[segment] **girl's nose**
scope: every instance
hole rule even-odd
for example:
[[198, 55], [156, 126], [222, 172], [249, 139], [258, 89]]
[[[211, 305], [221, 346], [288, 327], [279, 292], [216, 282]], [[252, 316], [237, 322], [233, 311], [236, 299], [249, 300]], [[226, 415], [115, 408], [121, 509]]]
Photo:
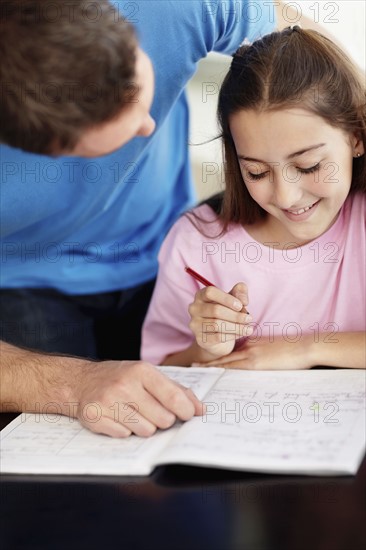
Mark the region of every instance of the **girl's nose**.
[[274, 178], [274, 185], [273, 200], [276, 206], [284, 210], [292, 208], [297, 205], [301, 199], [301, 191], [298, 180], [300, 178], [294, 178], [287, 176], [285, 171]]

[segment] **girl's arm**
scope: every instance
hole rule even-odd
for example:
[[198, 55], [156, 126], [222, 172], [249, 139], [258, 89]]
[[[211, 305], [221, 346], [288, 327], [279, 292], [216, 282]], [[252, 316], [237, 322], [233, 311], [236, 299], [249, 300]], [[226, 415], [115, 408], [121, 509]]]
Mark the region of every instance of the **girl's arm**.
[[210, 361], [217, 360], [217, 355], [210, 353], [199, 346], [197, 342], [193, 342], [190, 346], [183, 350], [179, 352], [168, 355], [162, 362], [161, 365], [185, 366], [189, 366], [193, 363], [205, 363]]
[[319, 342], [314, 342], [314, 335], [311, 334], [309, 348], [309, 359], [310, 367], [319, 365], [348, 368], [366, 368], [366, 332], [342, 332], [334, 335], [331, 341], [328, 341], [329, 335], [319, 334]]
[[280, 336], [271, 339], [263, 337], [255, 341], [248, 338], [240, 349], [224, 357], [204, 363], [204, 367], [213, 365], [221, 367], [254, 370], [288, 370], [307, 369], [317, 366], [323, 366], [347, 368], [366, 368], [366, 332], [343, 332], [330, 337], [329, 333], [321, 333], [315, 337], [312, 333], [304, 335], [297, 341], [293, 342]]
[[[185, 266], [191, 265], [209, 278], [212, 274], [202, 259], [202, 249], [204, 238], [186, 217], [182, 217], [175, 224], [163, 243], [159, 256], [159, 271], [154, 291], [143, 326], [141, 354], [142, 359], [154, 364], [189, 365], [193, 362], [206, 361], [226, 355], [233, 350], [236, 340], [250, 333], [251, 316], [241, 311], [248, 301], [246, 286], [242, 283], [236, 284], [229, 293], [212, 286], [201, 288], [199, 283], [185, 271]], [[222, 226], [218, 225], [209, 227], [216, 235]]]

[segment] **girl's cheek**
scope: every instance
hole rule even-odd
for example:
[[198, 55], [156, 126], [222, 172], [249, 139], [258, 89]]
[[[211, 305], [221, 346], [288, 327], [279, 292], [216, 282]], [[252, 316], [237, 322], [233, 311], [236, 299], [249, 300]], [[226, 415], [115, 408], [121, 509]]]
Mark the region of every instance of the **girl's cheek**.
[[335, 184], [339, 183], [339, 167], [337, 163], [333, 162], [329, 162], [325, 164], [324, 168], [320, 170], [314, 183], [318, 185], [321, 185], [322, 189], [325, 193], [331, 193], [332, 189]]

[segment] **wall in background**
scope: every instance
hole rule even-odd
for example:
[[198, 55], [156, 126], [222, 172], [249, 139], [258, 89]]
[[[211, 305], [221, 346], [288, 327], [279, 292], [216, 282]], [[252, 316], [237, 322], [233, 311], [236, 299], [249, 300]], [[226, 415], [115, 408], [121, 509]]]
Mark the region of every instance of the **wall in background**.
[[[188, 95], [191, 111], [191, 130], [190, 137], [191, 144], [190, 151], [199, 200], [208, 197], [223, 188], [222, 160], [220, 139], [203, 144], [217, 136], [216, 113], [217, 98], [220, 85], [228, 69], [231, 58], [212, 53], [205, 59], [201, 61], [196, 74], [188, 85]], [[319, 31], [322, 27], [335, 36], [337, 40], [358, 65], [365, 71], [366, 47], [366, 2], [362, 0], [341, 0], [336, 2], [320, 1], [302, 1], [285, 3], [301, 7], [302, 13], [319, 24]]]

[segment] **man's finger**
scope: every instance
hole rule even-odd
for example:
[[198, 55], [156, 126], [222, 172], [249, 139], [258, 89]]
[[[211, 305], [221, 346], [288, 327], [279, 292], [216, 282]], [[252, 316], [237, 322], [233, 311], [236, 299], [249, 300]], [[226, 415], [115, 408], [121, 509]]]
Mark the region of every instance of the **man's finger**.
[[200, 401], [191, 388], [185, 386], [177, 382], [176, 382], [186, 393], [193, 403], [195, 407], [195, 416], [202, 416], [206, 411], [206, 405], [202, 402]]
[[94, 422], [89, 421], [79, 418], [80, 423], [86, 428], [94, 433], [99, 434], [107, 435], [111, 437], [118, 438], [125, 438], [131, 435], [131, 431], [126, 427], [110, 418], [106, 416], [102, 416]]
[[153, 396], [169, 411], [182, 420], [188, 420], [194, 416], [198, 407], [196, 400], [198, 398], [192, 399], [190, 394], [176, 383], [157, 370], [148, 372], [150, 373], [144, 378], [144, 388]]

